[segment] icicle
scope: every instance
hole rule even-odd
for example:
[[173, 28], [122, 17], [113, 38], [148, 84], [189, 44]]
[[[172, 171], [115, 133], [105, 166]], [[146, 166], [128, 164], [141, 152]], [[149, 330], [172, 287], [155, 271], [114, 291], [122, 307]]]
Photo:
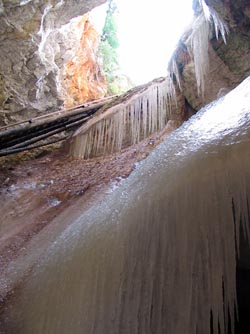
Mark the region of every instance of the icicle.
[[211, 22], [212, 20], [215, 30], [217, 40], [219, 37], [219, 33], [221, 33], [221, 35], [225, 44], [226, 44], [226, 35], [229, 31], [227, 26], [225, 22], [221, 19], [219, 15], [213, 8], [208, 6], [205, 1], [206, 0], [199, 0], [201, 6], [203, 10], [204, 15], [207, 21]]
[[193, 56], [194, 59], [195, 71], [198, 93], [204, 95], [205, 87], [205, 77], [208, 72], [209, 67], [209, 63], [208, 50], [210, 33], [211, 25], [213, 25], [215, 30], [216, 38], [219, 39], [219, 34], [220, 32], [225, 44], [226, 42], [226, 33], [228, 33], [228, 29], [226, 23], [222, 20], [217, 12], [212, 8], [208, 6], [204, 0], [199, 0], [202, 11], [195, 19], [192, 26], [192, 30], [191, 35], [188, 41], [190, 43]]
[[[67, 334], [71, 333], [98, 334], [211, 334], [228, 334], [228, 311], [231, 319], [231, 333], [234, 333], [234, 310], [236, 302], [236, 253], [235, 240], [240, 243], [240, 228], [249, 231], [249, 218], [248, 197], [250, 193], [250, 77], [223, 98], [204, 108], [180, 128], [166, 141], [160, 145], [136, 168], [134, 172], [115, 189], [105, 195], [101, 193], [86, 205], [85, 198], [80, 199], [66, 214], [59, 216], [56, 222], [61, 224], [64, 218], [67, 227], [56, 239], [52, 238], [51, 246], [45, 251], [43, 246], [38, 262], [27, 267], [27, 256], [11, 265], [13, 277], [17, 275], [18, 267], [32, 268], [18, 292], [18, 296], [6, 315], [6, 332], [25, 334]], [[37, 241], [31, 250], [37, 252]], [[131, 111], [134, 107], [128, 106], [126, 112]], [[211, 312], [212, 316], [212, 328], [210, 328]]]
[[180, 75], [176, 61], [175, 56], [176, 55], [173, 55], [169, 63], [169, 66], [168, 66], [171, 77], [176, 79], [176, 81], [180, 90], [181, 90], [181, 82]]
[[70, 151], [73, 156], [86, 159], [96, 155], [120, 151], [124, 145], [126, 146], [137, 143], [151, 134], [155, 132], [163, 129], [169, 119], [172, 104], [176, 104], [175, 91], [174, 85], [171, 78], [169, 77], [162, 82], [157, 82], [152, 84], [145, 90], [139, 94], [135, 93], [128, 101], [114, 106], [106, 110], [95, 119], [90, 120], [87, 124], [83, 125], [75, 134]]
[[204, 94], [205, 86], [205, 76], [208, 71], [209, 65], [208, 49], [210, 28], [209, 23], [203, 13], [202, 13], [194, 20], [192, 32], [190, 38], [190, 42], [194, 60], [195, 70], [195, 74], [198, 92], [200, 95], [200, 93]]

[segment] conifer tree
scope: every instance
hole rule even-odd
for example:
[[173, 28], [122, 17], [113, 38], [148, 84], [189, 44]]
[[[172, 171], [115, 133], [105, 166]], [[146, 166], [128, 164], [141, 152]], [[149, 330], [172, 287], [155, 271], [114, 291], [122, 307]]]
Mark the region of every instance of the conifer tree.
[[108, 89], [107, 93], [108, 95], [119, 94], [123, 92], [129, 88], [131, 88], [131, 84], [126, 76], [121, 74], [117, 50], [119, 46], [119, 43], [117, 31], [116, 15], [117, 11], [117, 6], [113, 0], [108, 0], [108, 7], [105, 22], [103, 29], [101, 38], [99, 54], [103, 67], [107, 82]]

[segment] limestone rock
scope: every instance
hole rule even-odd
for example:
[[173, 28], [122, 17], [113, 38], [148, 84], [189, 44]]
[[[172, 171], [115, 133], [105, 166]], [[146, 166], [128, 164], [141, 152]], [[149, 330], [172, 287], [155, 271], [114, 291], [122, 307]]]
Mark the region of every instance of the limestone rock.
[[67, 62], [64, 67], [62, 75], [63, 79], [63, 86], [62, 97], [66, 107], [70, 107], [81, 104], [88, 101], [99, 99], [105, 96], [107, 89], [106, 80], [98, 61], [97, 53], [99, 44], [99, 35], [90, 19], [88, 14], [86, 14], [76, 22], [78, 28], [82, 33], [79, 42], [79, 47], [76, 51], [74, 58]]
[[[105, 0], [87, 0], [83, 1], [63, 0], [58, 1], [20, 0], [4, 0], [0, 2], [0, 67], [1, 81], [5, 83], [0, 85], [0, 92], [2, 107], [14, 120], [18, 117], [27, 117], [37, 114], [37, 111], [43, 111], [47, 109], [56, 108], [63, 102], [58, 99], [57, 79], [58, 73], [57, 68], [59, 64], [67, 58], [67, 52], [63, 48], [63, 44], [59, 29], [71, 19], [87, 12], [99, 5], [105, 2]], [[43, 51], [48, 51], [52, 46], [57, 49], [50, 54], [44, 55]], [[47, 43], [54, 39], [55, 43]], [[56, 54], [57, 59], [53, 58]]]
[[[70, 73], [75, 72], [76, 59], [72, 60], [72, 53], [77, 44], [74, 36], [69, 32], [65, 35], [67, 29], [66, 25], [71, 19], [84, 14], [93, 8], [105, 2], [105, 0], [87, 0], [83, 1], [75, 0], [48, 0], [44, 1], [34, 0], [0, 0], [0, 121], [15, 120], [34, 116], [47, 110], [56, 109], [62, 105], [69, 81], [71, 86], [74, 104], [83, 101], [78, 97], [84, 92], [78, 90]], [[250, 9], [249, 0], [203, 0], [209, 7], [216, 11], [229, 28], [229, 33], [226, 37], [226, 45], [221, 37], [217, 39], [214, 29], [209, 37], [208, 55], [209, 63], [209, 70], [205, 77], [205, 85], [204, 94], [198, 94], [193, 61], [188, 43], [190, 31], [187, 31], [181, 39], [174, 56], [182, 84], [182, 102], [178, 114], [187, 115], [185, 108], [188, 104], [190, 110], [196, 110], [232, 89], [250, 74]], [[197, 16], [201, 11], [200, 0], [193, 0], [193, 7]], [[69, 72], [63, 70], [66, 63]], [[87, 79], [79, 76], [79, 81]], [[98, 67], [94, 70], [99, 73]], [[176, 115], [177, 120], [180, 115]]]
[[[195, 75], [194, 63], [191, 57], [183, 56], [184, 53], [188, 54], [190, 50], [190, 45], [188, 45], [189, 32], [185, 33], [180, 41], [174, 56], [178, 67], [182, 82], [182, 92], [186, 99], [193, 109], [197, 110], [206, 104], [221, 96], [235, 87], [250, 74], [250, 17], [250, 6], [248, 0], [242, 0], [238, 1], [230, 0], [225, 1], [217, 0], [206, 0], [205, 3], [218, 13], [221, 19], [227, 24], [229, 32], [226, 37], [226, 45], [221, 37], [217, 39], [214, 29], [211, 34], [208, 49], [209, 69], [205, 78], [205, 87], [203, 95], [198, 93]], [[201, 9], [199, 0], [193, 0], [193, 7], [197, 16]]]

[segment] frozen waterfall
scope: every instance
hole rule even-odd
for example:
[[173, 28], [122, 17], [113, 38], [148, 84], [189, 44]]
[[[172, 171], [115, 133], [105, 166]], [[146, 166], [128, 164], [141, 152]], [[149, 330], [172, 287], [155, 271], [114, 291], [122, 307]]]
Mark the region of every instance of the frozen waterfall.
[[58, 237], [28, 278], [20, 292], [20, 297], [12, 307], [6, 311], [5, 333], [34, 334], [166, 334], [210, 334], [210, 323], [213, 327], [213, 333], [229, 333], [228, 324], [233, 327], [236, 304], [236, 264], [239, 248], [240, 225], [244, 233], [244, 238], [249, 239], [249, 219], [248, 196], [250, 189], [250, 77], [228, 95], [206, 107], [174, 133], [137, 166], [136, 170], [116, 188], [98, 198]]

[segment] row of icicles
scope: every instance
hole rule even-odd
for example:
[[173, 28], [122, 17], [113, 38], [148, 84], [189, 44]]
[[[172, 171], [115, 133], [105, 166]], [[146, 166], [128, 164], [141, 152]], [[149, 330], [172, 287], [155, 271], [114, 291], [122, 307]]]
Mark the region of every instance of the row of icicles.
[[[95, 156], [107, 154], [120, 151], [124, 147], [135, 144], [154, 133], [163, 130], [170, 118], [172, 107], [178, 108], [174, 80], [181, 91], [181, 80], [177, 65], [173, 56], [169, 65], [169, 75], [163, 80], [155, 80], [139, 93], [133, 95], [123, 103], [118, 103], [110, 107], [100, 111], [99, 115], [95, 117], [78, 129], [74, 135], [71, 143], [70, 152], [74, 157], [87, 159]], [[204, 0], [200, 0], [201, 12], [195, 19], [192, 25], [190, 36], [186, 42], [189, 47], [189, 52], [194, 61], [196, 82], [197, 84], [198, 93], [203, 95], [205, 87], [205, 76], [209, 69], [208, 48], [211, 31], [214, 28], [217, 40], [220, 32], [225, 43], [226, 41], [225, 36], [228, 31], [226, 25], [215, 10], [207, 6]]]
[[87, 159], [94, 156], [120, 151], [123, 146], [127, 146], [135, 144], [154, 133], [164, 128], [169, 118], [173, 103], [176, 103], [175, 96], [175, 90], [172, 79], [168, 77], [162, 82], [153, 83], [147, 87], [147, 89], [131, 97], [128, 102], [122, 103], [109, 108], [91, 120], [80, 128], [75, 134], [73, 144], [71, 147], [71, 152], [73, 156]]

